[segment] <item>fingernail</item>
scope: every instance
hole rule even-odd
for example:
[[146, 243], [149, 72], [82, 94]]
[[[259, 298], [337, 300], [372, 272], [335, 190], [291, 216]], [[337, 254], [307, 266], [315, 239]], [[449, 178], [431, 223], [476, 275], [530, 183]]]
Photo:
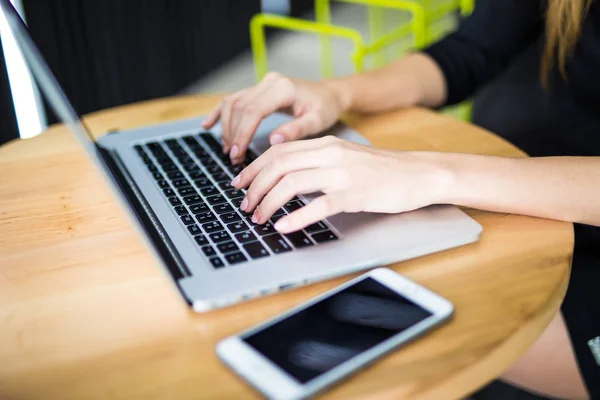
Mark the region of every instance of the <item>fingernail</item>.
[[245, 211], [248, 206], [248, 202], [247, 198], [244, 198], [241, 204], [240, 205], [240, 209], [243, 211]]
[[230, 183], [231, 186], [235, 186], [240, 183], [241, 179], [239, 175], [238, 175], [233, 178], [233, 179]]
[[277, 231], [284, 230], [289, 226], [289, 222], [284, 219], [281, 219], [275, 223], [274, 227]]
[[270, 144], [273, 145], [280, 144], [284, 142], [285, 140], [283, 135], [278, 133], [274, 134], [270, 137]]
[[238, 153], [239, 153], [239, 149], [238, 145], [233, 145], [233, 146], [230, 151], [230, 157], [232, 160], [237, 157]]
[[257, 208], [252, 217], [252, 222], [257, 224], [260, 218], [260, 212]]

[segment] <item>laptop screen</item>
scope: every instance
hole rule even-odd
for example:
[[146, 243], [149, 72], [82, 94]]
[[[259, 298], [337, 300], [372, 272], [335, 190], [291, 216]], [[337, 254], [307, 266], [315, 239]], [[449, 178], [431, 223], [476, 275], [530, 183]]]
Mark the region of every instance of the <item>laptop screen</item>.
[[64, 122], [84, 147], [86, 151], [95, 158], [97, 150], [96, 150], [93, 137], [85, 127], [77, 113], [67, 98], [55, 77], [49, 68], [31, 37], [25, 24], [9, 0], [0, 0], [0, 22], [9, 28], [5, 33], [12, 35], [40, 89], [58, 118]]

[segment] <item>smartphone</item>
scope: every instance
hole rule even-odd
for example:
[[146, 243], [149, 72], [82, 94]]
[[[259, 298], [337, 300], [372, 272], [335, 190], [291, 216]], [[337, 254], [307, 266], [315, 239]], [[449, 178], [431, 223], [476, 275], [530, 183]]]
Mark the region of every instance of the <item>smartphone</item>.
[[391, 351], [442, 324], [453, 315], [453, 306], [449, 301], [389, 269], [378, 268], [360, 276], [322, 295], [249, 330], [223, 340], [217, 346], [216, 350], [220, 359], [265, 396], [272, 399], [301, 399], [309, 397], [338, 382]]

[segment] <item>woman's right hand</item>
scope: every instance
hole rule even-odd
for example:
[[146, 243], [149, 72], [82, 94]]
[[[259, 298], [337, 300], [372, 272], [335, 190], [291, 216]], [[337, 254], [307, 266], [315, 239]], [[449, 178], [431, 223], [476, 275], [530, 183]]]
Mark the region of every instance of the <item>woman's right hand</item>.
[[271, 133], [269, 137], [271, 145], [300, 139], [310, 135], [316, 134], [332, 126], [343, 112], [349, 107], [349, 101], [337, 84], [329, 82], [314, 82], [292, 79], [275, 72], [271, 72], [256, 86], [242, 90], [226, 97], [219, 105], [213, 109], [203, 124], [204, 128], [209, 129], [221, 120], [222, 128], [223, 151], [230, 154], [233, 163], [239, 163], [244, 159], [246, 150], [261, 121], [270, 114], [279, 110], [288, 112], [296, 118], [280, 126]]

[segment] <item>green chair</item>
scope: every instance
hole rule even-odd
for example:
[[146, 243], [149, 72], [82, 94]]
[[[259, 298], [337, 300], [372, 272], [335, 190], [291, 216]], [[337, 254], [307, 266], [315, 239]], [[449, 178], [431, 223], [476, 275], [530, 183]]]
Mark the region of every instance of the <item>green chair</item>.
[[[473, 10], [473, 0], [334, 0], [348, 3], [361, 4], [367, 6], [367, 19], [370, 43], [366, 41], [359, 32], [354, 29], [331, 24], [331, 0], [315, 0], [315, 21], [262, 13], [254, 16], [250, 24], [251, 43], [257, 81], [263, 78], [269, 70], [265, 33], [266, 27], [318, 34], [320, 42], [321, 75], [325, 78], [334, 77], [331, 37], [347, 39], [352, 42], [354, 46], [351, 58], [357, 73], [365, 68], [365, 57], [373, 56], [374, 66], [381, 66], [389, 61], [385, 51], [391, 45], [412, 36], [412, 46], [418, 50], [436, 39], [440, 34], [433, 29], [436, 22], [453, 12], [460, 11], [464, 16]], [[407, 22], [386, 33], [385, 20], [385, 9], [398, 10], [406, 13], [409, 18]], [[452, 114], [465, 119], [469, 108], [464, 105]], [[401, 48], [401, 53], [407, 50]]]

